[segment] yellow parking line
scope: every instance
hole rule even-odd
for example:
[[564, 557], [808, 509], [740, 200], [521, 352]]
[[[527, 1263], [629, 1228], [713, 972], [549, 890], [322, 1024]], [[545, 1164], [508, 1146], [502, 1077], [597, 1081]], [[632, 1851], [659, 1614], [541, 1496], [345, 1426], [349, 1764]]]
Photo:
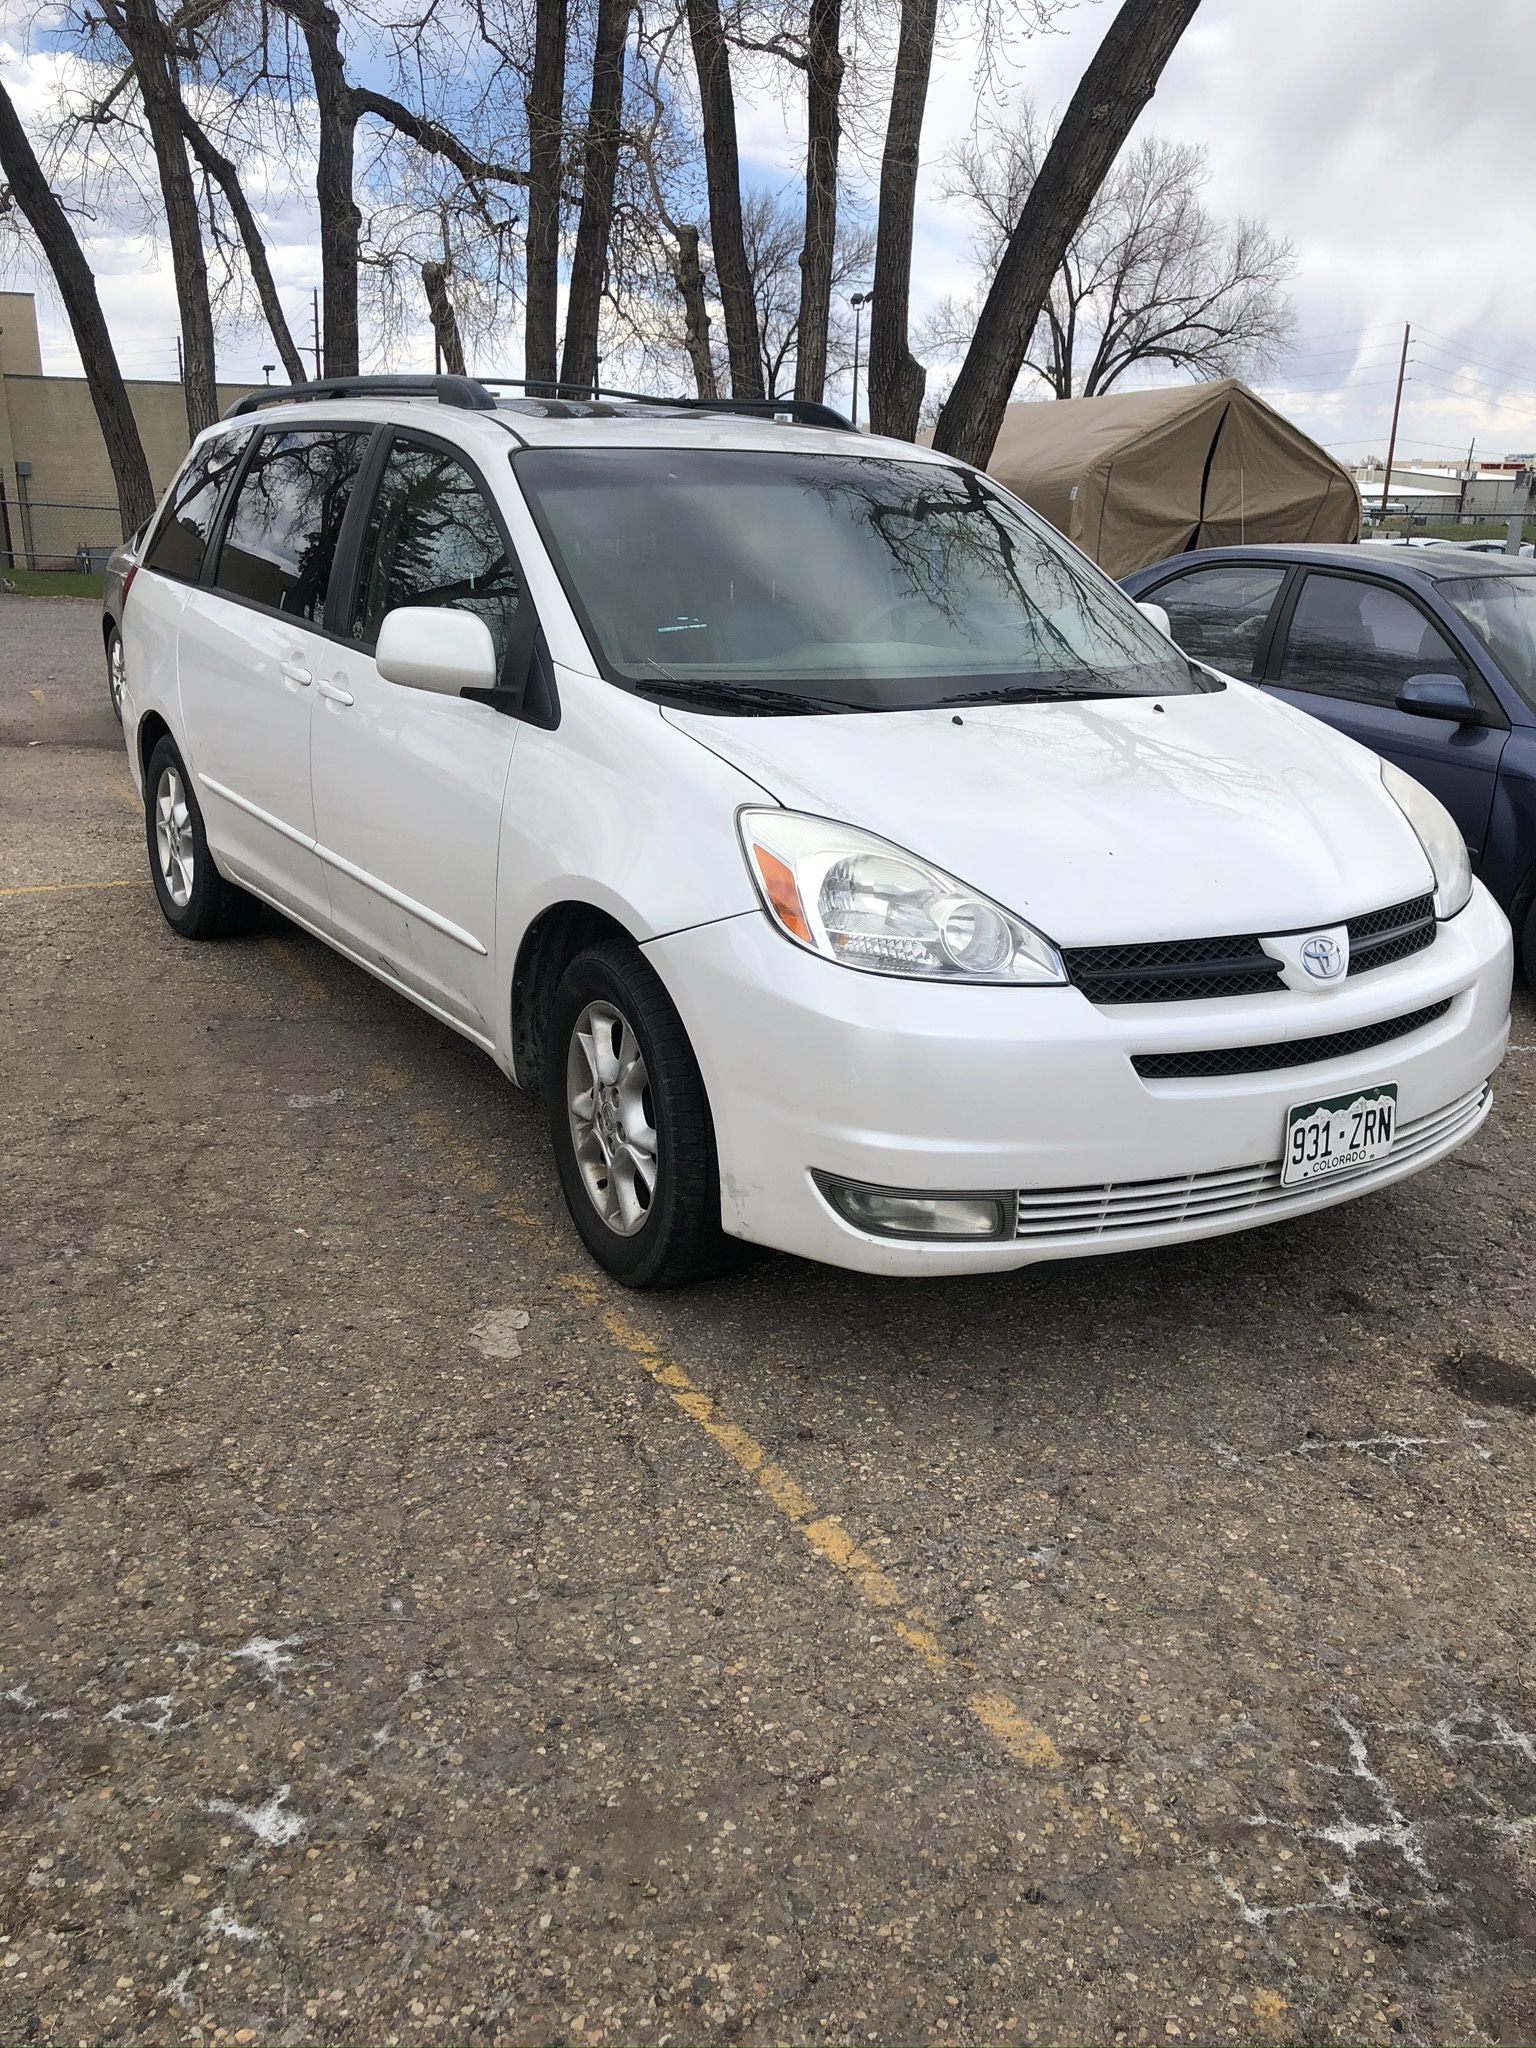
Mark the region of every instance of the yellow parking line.
[[138, 883], [128, 878], [98, 881], [28, 885], [0, 888], [0, 897], [17, 897], [37, 894], [70, 893], [137, 887]]
[[[799, 1482], [648, 1336], [605, 1301], [601, 1283], [585, 1275], [559, 1271], [557, 1284], [600, 1319], [608, 1336], [744, 1476], [819, 1560], [835, 1571], [859, 1601], [880, 1616], [895, 1638], [939, 1681], [958, 1693], [968, 1716], [1016, 1765], [1060, 1774], [1065, 1761], [1050, 1734], [1031, 1721], [1008, 1692], [981, 1677], [970, 1662], [942, 1645], [928, 1616], [910, 1602], [865, 1545], [856, 1542], [836, 1516], [825, 1513]], [[463, 1140], [448, 1120], [427, 1109], [413, 1115], [411, 1123], [449, 1155], [460, 1182], [487, 1196], [498, 1187], [474, 1145]], [[1057, 1809], [1081, 1825], [1109, 1824], [1125, 1847], [1140, 1848], [1144, 1837], [1130, 1817], [1103, 1805], [1090, 1813], [1077, 1811], [1058, 1788]], [[547, 1254], [561, 1255], [563, 1242], [536, 1217], [512, 1203], [504, 1211]], [[328, 1001], [330, 995], [283, 940], [270, 936], [262, 943], [285, 969]], [[379, 1062], [372, 1076], [383, 1087], [399, 1089], [405, 1078], [398, 1069]]]
[[130, 784], [113, 780], [111, 790], [138, 813], [143, 808], [140, 797]]
[[45, 693], [41, 687], [32, 687], [29, 693], [38, 703], [46, 703]]

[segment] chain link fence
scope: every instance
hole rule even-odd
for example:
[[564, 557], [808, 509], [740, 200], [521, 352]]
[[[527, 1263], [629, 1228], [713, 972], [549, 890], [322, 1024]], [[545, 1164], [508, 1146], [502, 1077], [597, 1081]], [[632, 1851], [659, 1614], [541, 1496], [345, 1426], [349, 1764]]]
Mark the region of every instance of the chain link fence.
[[35, 500], [25, 494], [19, 500], [6, 496], [0, 502], [0, 562], [5, 568], [100, 573], [123, 534], [117, 503]]

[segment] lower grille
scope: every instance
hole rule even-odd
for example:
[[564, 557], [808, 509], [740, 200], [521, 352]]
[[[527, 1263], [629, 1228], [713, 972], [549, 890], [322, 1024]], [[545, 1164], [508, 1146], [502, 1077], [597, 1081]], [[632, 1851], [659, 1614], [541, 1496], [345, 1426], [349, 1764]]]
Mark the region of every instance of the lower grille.
[[1348, 1031], [1275, 1043], [1194, 1051], [1132, 1056], [1135, 1071], [1145, 1079], [1204, 1078], [1254, 1073], [1304, 1065], [1365, 1051], [1405, 1036], [1444, 1016], [1450, 1008], [1450, 998], [1403, 1016]]
[[[1234, 1219], [1260, 1213], [1284, 1213], [1288, 1207], [1304, 1205], [1320, 1191], [1317, 1182], [1288, 1188], [1281, 1184], [1281, 1162], [1273, 1162], [1166, 1179], [1063, 1188], [1020, 1190], [1017, 1199], [1016, 1238], [1044, 1244], [1175, 1229], [1192, 1221]], [[1325, 1183], [1330, 1194], [1342, 1187], [1362, 1189], [1454, 1144], [1477, 1124], [1492, 1099], [1486, 1084], [1440, 1110], [1398, 1126], [1391, 1157], [1334, 1176]]]

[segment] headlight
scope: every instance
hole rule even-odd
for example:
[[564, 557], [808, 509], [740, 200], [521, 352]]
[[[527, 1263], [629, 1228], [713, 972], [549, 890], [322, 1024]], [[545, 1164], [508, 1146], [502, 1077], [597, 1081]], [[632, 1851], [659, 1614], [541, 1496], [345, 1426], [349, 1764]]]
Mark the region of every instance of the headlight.
[[1021, 920], [952, 877], [890, 843], [850, 826], [784, 810], [748, 809], [738, 815], [748, 865], [769, 916], [785, 935], [813, 952], [858, 970], [902, 977], [1014, 985], [1065, 983], [1066, 975], [1055, 947]]
[[1462, 834], [1449, 812], [1430, 791], [1385, 759], [1380, 766], [1383, 783], [1413, 828], [1430, 863], [1435, 878], [1435, 912], [1442, 921], [1458, 914], [1471, 898], [1472, 879], [1469, 858]]

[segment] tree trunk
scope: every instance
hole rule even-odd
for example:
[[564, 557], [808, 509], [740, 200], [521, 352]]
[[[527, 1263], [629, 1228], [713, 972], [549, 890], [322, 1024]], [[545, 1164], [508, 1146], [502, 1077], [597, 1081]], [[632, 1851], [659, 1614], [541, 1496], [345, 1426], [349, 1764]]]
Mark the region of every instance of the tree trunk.
[[715, 272], [720, 285], [733, 397], [760, 400], [764, 394], [755, 303], [743, 232], [734, 93], [718, 0], [687, 0], [687, 18], [699, 87]]
[[808, 130], [805, 199], [805, 236], [800, 258], [801, 278], [796, 359], [795, 397], [820, 402], [824, 396], [837, 212], [840, 135], [840, 92], [844, 65], [840, 48], [841, 0], [809, 0], [806, 61]]
[[529, 179], [526, 233], [526, 274], [524, 376], [547, 381], [552, 388], [556, 367], [560, 194], [568, 9], [568, 0], [536, 0], [531, 84], [525, 102], [529, 147]]
[[4, 86], [0, 84], [0, 166], [7, 188], [7, 200], [19, 206], [48, 264], [74, 335], [89, 392], [111, 465], [124, 535], [132, 533], [150, 517], [156, 503], [148, 465], [96, 290], [94, 277], [62, 206], [51, 190]]
[[1008, 401], [1054, 275], [1132, 125], [1152, 95], [1167, 62], [1199, 4], [1199, 0], [1125, 0], [1077, 88], [1011, 232], [961, 371], [937, 422], [934, 446], [982, 467], [990, 458]]
[[324, 374], [328, 377], [357, 374], [359, 367], [359, 327], [358, 294], [361, 215], [353, 191], [355, 133], [359, 111], [347, 81], [340, 40], [340, 18], [327, 0], [291, 1], [286, 9], [298, 23], [305, 38], [317, 105], [318, 135], [316, 192], [320, 231]]
[[699, 231], [693, 224], [681, 224], [675, 230], [678, 247], [672, 267], [684, 308], [685, 340], [699, 398], [713, 399], [719, 395], [710, 343], [710, 321], [699, 247]]
[[442, 372], [463, 377], [466, 371], [462, 338], [448, 288], [449, 265], [443, 260], [427, 260], [421, 265], [421, 277], [426, 296]]
[[599, 0], [583, 168], [581, 205], [572, 262], [560, 382], [581, 391], [595, 388], [598, 374], [598, 334], [603, 284], [613, 212], [624, 77], [625, 48], [632, 0]]
[[253, 282], [286, 375], [291, 383], [305, 382], [306, 372], [277, 292], [261, 230], [247, 199], [233, 161], [221, 151], [183, 105], [181, 112], [182, 132], [198, 163], [220, 188], [243, 244]]
[[915, 438], [927, 373], [910, 352], [908, 325], [915, 209], [921, 135], [937, 26], [937, 0], [902, 0], [900, 27], [879, 188], [877, 232], [870, 322], [868, 384], [871, 431], [910, 440]]
[[218, 419], [214, 330], [200, 215], [182, 127], [182, 90], [170, 39], [154, 0], [123, 0], [121, 30], [132, 60], [157, 166], [180, 315], [185, 405], [189, 431], [194, 436]]

